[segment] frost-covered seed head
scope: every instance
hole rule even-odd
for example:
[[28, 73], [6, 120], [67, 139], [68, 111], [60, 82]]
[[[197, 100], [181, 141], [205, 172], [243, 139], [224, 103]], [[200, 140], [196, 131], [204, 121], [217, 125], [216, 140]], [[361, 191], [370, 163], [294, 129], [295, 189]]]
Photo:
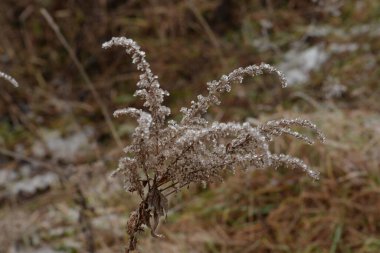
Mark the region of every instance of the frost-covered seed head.
[[219, 79], [207, 83], [207, 95], [198, 95], [196, 100], [191, 102], [190, 108], [185, 107], [180, 110], [183, 115], [182, 119], [166, 121], [166, 117], [170, 114], [170, 109], [163, 105], [164, 97], [170, 94], [166, 91], [162, 90], [158, 81], [145, 58], [145, 54], [133, 40], [122, 37], [114, 38], [103, 44], [103, 48], [118, 46], [125, 47], [127, 54], [132, 55], [132, 61], [142, 73], [134, 96], [141, 97], [147, 110], [133, 108], [119, 109], [114, 112], [114, 116], [128, 115], [137, 119], [138, 124], [132, 136], [132, 141], [124, 150], [126, 155], [120, 159], [118, 167], [113, 174], [119, 174], [124, 177], [125, 187], [129, 192], [137, 192], [142, 200], [138, 210], [132, 213], [128, 226], [128, 233], [130, 237], [129, 251], [136, 247], [136, 233], [142, 229], [144, 225], [150, 228], [153, 236], [160, 237], [155, 233], [160, 217], [166, 215], [167, 209], [167, 197], [192, 183], [199, 183], [206, 184], [213, 181], [222, 180], [223, 173], [227, 170], [233, 172], [238, 168], [246, 169], [251, 168], [285, 167], [302, 170], [313, 178], [317, 179], [319, 174], [309, 167], [299, 159], [285, 154], [273, 154], [269, 147], [274, 138], [284, 134], [292, 136], [310, 144], [314, 143], [313, 139], [290, 128], [294, 126], [307, 128], [313, 131], [322, 142], [324, 137], [314, 124], [309, 121], [300, 119], [286, 119], [274, 120], [254, 126], [248, 122], [242, 123], [230, 122], [226, 123], [220, 122], [209, 123], [203, 116], [211, 105], [218, 105], [220, 101], [220, 93], [231, 91], [231, 86], [235, 83], [242, 83], [244, 77], [261, 75], [265, 72], [276, 74], [279, 78], [282, 86], [286, 87], [286, 80], [283, 74], [271, 65], [264, 63], [237, 69]]
[[20, 86], [19, 85], [18, 83], [14, 78], [7, 74], [0, 71], [0, 78], [1, 78], [9, 82], [16, 87]]

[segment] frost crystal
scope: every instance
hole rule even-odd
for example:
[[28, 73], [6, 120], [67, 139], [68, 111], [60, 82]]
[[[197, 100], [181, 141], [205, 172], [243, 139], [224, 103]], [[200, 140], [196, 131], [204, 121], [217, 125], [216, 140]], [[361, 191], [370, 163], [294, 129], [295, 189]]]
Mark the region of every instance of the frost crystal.
[[114, 171], [113, 175], [121, 174], [124, 178], [125, 188], [131, 192], [137, 192], [142, 199], [139, 208], [131, 214], [127, 227], [130, 240], [128, 250], [135, 250], [137, 241], [136, 237], [138, 232], [142, 230], [144, 225], [151, 229], [153, 237], [160, 237], [156, 232], [160, 217], [166, 215], [168, 206], [167, 197], [192, 183], [200, 183], [205, 184], [220, 179], [224, 171], [228, 170], [233, 171], [238, 168], [263, 168], [283, 166], [303, 170], [313, 178], [318, 179], [318, 173], [314, 171], [299, 159], [283, 154], [272, 154], [269, 148], [269, 144], [275, 137], [286, 134], [311, 144], [314, 142], [311, 138], [291, 129], [292, 126], [304, 127], [314, 131], [319, 140], [323, 141], [324, 137], [314, 124], [306, 120], [298, 119], [290, 119], [272, 120], [258, 126], [253, 126], [247, 122], [243, 123], [237, 123], [207, 122], [203, 115], [211, 105], [218, 105], [220, 101], [220, 94], [231, 90], [232, 83], [242, 83], [245, 76], [257, 76], [265, 72], [277, 74], [284, 88], [287, 81], [282, 73], [270, 65], [264, 63], [237, 69], [219, 79], [207, 83], [208, 95], [198, 95], [196, 101], [192, 101], [190, 107], [181, 109], [182, 119], [178, 122], [173, 120], [167, 121], [166, 117], [170, 114], [170, 109], [162, 104], [165, 98], [169, 93], [161, 89], [157, 77], [152, 72], [143, 52], [134, 40], [121, 37], [114, 38], [103, 44], [103, 48], [109, 48], [113, 46], [120, 46], [125, 48], [127, 53], [132, 56], [132, 61], [142, 73], [138, 82], [135, 96], [141, 97], [145, 102], [146, 111], [134, 108], [121, 109], [114, 112], [114, 116], [127, 115], [137, 118], [138, 124], [133, 135], [131, 144], [124, 149], [126, 156], [120, 159], [118, 168]]
[[20, 86], [19, 85], [17, 81], [12, 77], [0, 71], [0, 78], [2, 78], [6, 80], [12, 84], [16, 87]]

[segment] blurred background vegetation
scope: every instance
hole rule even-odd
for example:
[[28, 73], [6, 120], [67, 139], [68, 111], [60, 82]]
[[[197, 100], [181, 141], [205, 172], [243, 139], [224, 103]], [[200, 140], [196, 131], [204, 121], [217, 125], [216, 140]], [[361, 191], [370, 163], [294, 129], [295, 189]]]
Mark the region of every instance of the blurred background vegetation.
[[[278, 66], [289, 77], [290, 87], [282, 90], [276, 77], [266, 76], [247, 80], [224, 97], [222, 105], [212, 109], [207, 117], [223, 121], [232, 120], [262, 121], [267, 119], [298, 117], [313, 120], [327, 136], [328, 142], [311, 147], [286, 138], [278, 139], [272, 149], [279, 152], [284, 151], [301, 158], [322, 173], [320, 181], [314, 181], [299, 172], [283, 170], [250, 171], [226, 177], [225, 182], [203, 188], [196, 185], [171, 199], [171, 212], [159, 229], [167, 237], [160, 241], [143, 234], [140, 243], [140, 252], [348, 252], [373, 253], [380, 252], [380, 41], [380, 2], [371, 0], [352, 1], [336, 0], [208, 0], [162, 0], [96, 0], [92, 1], [16, 0], [1, 0], [0, 5], [0, 69], [16, 78], [22, 87], [17, 89], [0, 79], [0, 252], [41, 252], [46, 253], [69, 252], [124, 252], [126, 219], [136, 203], [134, 197], [124, 192], [118, 180], [108, 178], [109, 173], [115, 168], [121, 152], [110, 132], [99, 104], [63, 45], [39, 11], [43, 7], [52, 16], [89, 77], [110, 115], [115, 109], [130, 106], [141, 107], [141, 103], [133, 97], [138, 74], [123, 50], [102, 51], [101, 44], [113, 36], [124, 36], [135, 39], [146, 52], [154, 72], [159, 76], [162, 86], [172, 94], [165, 103], [173, 109], [173, 117], [199, 93], [205, 93], [205, 83], [233, 70], [238, 67], [265, 62]], [[132, 120], [111, 119], [124, 146], [135, 125]]]

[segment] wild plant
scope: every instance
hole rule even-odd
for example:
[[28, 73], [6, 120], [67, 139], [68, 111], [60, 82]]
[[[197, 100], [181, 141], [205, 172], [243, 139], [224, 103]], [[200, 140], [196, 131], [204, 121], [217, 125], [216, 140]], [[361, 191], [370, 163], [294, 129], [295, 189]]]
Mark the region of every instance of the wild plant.
[[183, 115], [180, 121], [167, 120], [171, 112], [169, 108], [163, 105], [164, 97], [170, 94], [161, 88], [157, 77], [152, 71], [143, 51], [135, 41], [122, 37], [116, 37], [103, 44], [103, 48], [107, 49], [116, 46], [125, 48], [127, 54], [131, 55], [132, 61], [141, 73], [137, 85], [137, 89], [134, 95], [143, 99], [146, 110], [131, 108], [119, 109], [114, 112], [115, 117], [127, 115], [137, 119], [138, 125], [135, 129], [130, 144], [124, 150], [125, 154], [119, 161], [119, 165], [112, 175], [123, 175], [125, 190], [140, 195], [141, 201], [138, 208], [131, 213], [127, 225], [127, 232], [129, 236], [129, 243], [127, 252], [136, 249], [138, 233], [148, 227], [153, 237], [161, 237], [156, 231], [161, 217], [166, 216], [168, 209], [168, 197], [192, 183], [208, 183], [221, 179], [225, 171], [234, 171], [239, 168], [277, 168], [281, 166], [302, 170], [315, 179], [319, 177], [319, 172], [314, 171], [301, 160], [286, 154], [275, 154], [270, 151], [269, 145], [274, 138], [284, 134], [292, 136], [313, 145], [313, 139], [290, 128], [294, 126], [309, 128], [314, 132], [319, 140], [323, 141], [324, 137], [314, 124], [307, 120], [299, 119], [288, 119], [272, 120], [256, 126], [248, 122], [243, 123], [231, 122], [226, 123], [218, 122], [209, 122], [203, 117], [211, 105], [220, 105], [220, 95], [224, 92], [230, 92], [232, 83], [242, 83], [245, 76], [257, 76], [265, 72], [277, 74], [284, 88], [287, 81], [282, 73], [270, 65], [264, 63], [237, 69], [219, 79], [207, 83], [208, 95], [198, 95], [196, 100], [191, 102], [190, 106], [180, 110]]
[[1, 78], [9, 82], [15, 86], [16, 87], [18, 87], [18, 82], [12, 77], [7, 74], [0, 71], [0, 78]]

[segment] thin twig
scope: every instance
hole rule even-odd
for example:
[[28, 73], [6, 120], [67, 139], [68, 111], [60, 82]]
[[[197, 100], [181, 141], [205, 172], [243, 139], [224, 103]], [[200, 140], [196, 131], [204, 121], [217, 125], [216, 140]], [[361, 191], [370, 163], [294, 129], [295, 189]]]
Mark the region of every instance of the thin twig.
[[15, 160], [19, 160], [27, 162], [33, 164], [34, 166], [38, 166], [46, 169], [50, 169], [54, 168], [54, 165], [49, 163], [43, 162], [23, 155], [19, 153], [4, 149], [5, 148], [0, 148], [0, 153], [6, 156], [8, 156], [14, 158]]
[[[179, 159], [182, 158], [182, 157], [184, 154], [185, 153], [192, 147], [193, 147], [193, 144], [192, 144], [190, 145], [179, 154], [171, 164], [167, 167], [165, 172], [164, 172], [162, 177], [160, 177], [162, 178], [160, 179], [165, 178], [166, 174], [168, 174], [170, 169], [171, 167], [172, 169], [172, 166], [176, 164]], [[163, 183], [159, 183], [158, 186], [159, 187], [165, 184], [167, 182], [161, 182]]]
[[211, 42], [216, 49], [224, 69], [227, 66], [225, 58], [223, 55], [219, 41], [217, 37], [210, 26], [200, 12], [194, 3], [193, 0], [188, 0], [187, 3], [188, 8], [191, 10], [205, 31]]
[[180, 189], [190, 184], [192, 182], [188, 182], [186, 183], [185, 183], [179, 186], [178, 189], [177, 189], [175, 189], [168, 193], [163, 196], [167, 197], [172, 194], [178, 191], [178, 190], [179, 188]]
[[88, 253], [94, 253], [96, 252], [95, 243], [95, 238], [93, 228], [91, 221], [91, 215], [95, 212], [94, 208], [90, 206], [82, 190], [79, 185], [79, 183], [77, 183], [76, 185], [75, 183], [76, 195], [77, 195], [75, 199], [74, 200], [79, 207], [80, 208], [79, 215], [79, 221], [81, 229], [82, 232], [86, 243], [86, 248]]
[[95, 87], [95, 86], [86, 72], [82, 64], [81, 64], [74, 51], [70, 46], [68, 42], [60, 30], [59, 26], [55, 22], [52, 17], [45, 8], [40, 10], [42, 15], [45, 19], [54, 32], [61, 43], [68, 53], [70, 57], [74, 63], [83, 79], [90, 90], [96, 101], [101, 110], [107, 124], [115, 141], [120, 148], [122, 148], [122, 143], [111, 120], [110, 114], [109, 114], [107, 109]]
[[180, 182], [175, 182], [177, 183], [174, 183], [162, 189], [159, 190], [162, 192], [172, 187], [173, 187], [179, 183]]

